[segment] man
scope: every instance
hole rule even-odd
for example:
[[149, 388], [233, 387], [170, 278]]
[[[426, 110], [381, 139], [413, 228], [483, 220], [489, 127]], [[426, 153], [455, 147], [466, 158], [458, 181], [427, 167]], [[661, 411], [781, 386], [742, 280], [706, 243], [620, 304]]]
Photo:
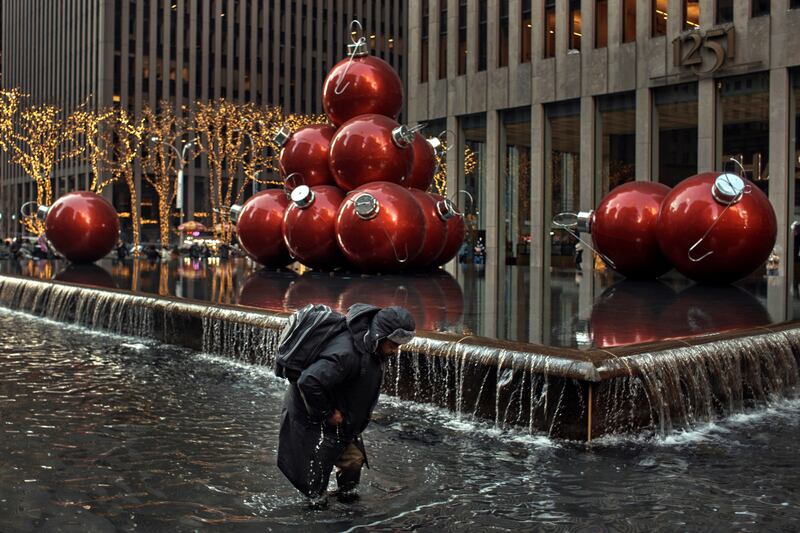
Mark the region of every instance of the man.
[[336, 466], [337, 495], [341, 501], [351, 501], [356, 498], [362, 465], [368, 464], [361, 434], [367, 426], [380, 394], [385, 362], [401, 345], [410, 341], [415, 335], [415, 322], [406, 309], [398, 307], [380, 308], [365, 304], [354, 304], [346, 315], [346, 328], [332, 339], [320, 354], [317, 360], [303, 371], [296, 383], [291, 383], [286, 394], [278, 446], [278, 467], [297, 489], [309, 497], [312, 506], [324, 506], [326, 502], [326, 490], [332, 468]]

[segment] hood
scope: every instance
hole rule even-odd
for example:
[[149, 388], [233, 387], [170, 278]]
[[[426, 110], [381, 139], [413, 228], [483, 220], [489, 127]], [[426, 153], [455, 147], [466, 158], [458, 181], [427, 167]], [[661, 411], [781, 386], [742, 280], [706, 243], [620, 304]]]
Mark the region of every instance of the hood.
[[382, 309], [379, 307], [362, 303], [356, 303], [349, 308], [346, 317], [347, 326], [353, 338], [354, 344], [357, 350], [364, 354], [370, 353], [374, 350], [367, 346], [366, 342], [373, 317]]

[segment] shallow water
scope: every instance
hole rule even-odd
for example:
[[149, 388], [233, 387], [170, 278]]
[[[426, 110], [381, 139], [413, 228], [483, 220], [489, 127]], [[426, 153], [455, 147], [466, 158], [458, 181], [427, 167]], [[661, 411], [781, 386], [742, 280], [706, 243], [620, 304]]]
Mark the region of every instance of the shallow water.
[[796, 444], [800, 436], [800, 400], [785, 400], [721, 423], [658, 439], [635, 437], [602, 439], [590, 445], [553, 441], [541, 436], [497, 430], [485, 423], [384, 397], [365, 436], [372, 467], [362, 478], [362, 499], [354, 504], [333, 503], [326, 511], [310, 511], [274, 465], [283, 383], [269, 376], [269, 371], [146, 341], [96, 333], [0, 309], [0, 531], [188, 531], [209, 529], [221, 531], [336, 531], [441, 531], [596, 530], [627, 531], [723, 530], [752, 531], [796, 530], [800, 521]]

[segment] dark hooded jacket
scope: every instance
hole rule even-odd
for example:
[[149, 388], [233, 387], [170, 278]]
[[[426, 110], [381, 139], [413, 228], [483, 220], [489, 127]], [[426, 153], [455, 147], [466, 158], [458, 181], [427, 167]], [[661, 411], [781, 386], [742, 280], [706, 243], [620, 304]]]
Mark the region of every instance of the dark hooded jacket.
[[[286, 393], [279, 438], [278, 467], [299, 491], [309, 496], [321, 495], [326, 489], [331, 471], [336, 460], [350, 443], [366, 428], [379, 397], [383, 376], [383, 362], [376, 352], [380, 341], [398, 328], [414, 330], [413, 319], [404, 311], [378, 314], [380, 308], [365, 304], [354, 304], [346, 315], [346, 328], [331, 340], [320, 354], [318, 360], [303, 371], [296, 383], [291, 383]], [[343, 414], [343, 423], [338, 426], [330, 426], [326, 421], [336, 408]]]

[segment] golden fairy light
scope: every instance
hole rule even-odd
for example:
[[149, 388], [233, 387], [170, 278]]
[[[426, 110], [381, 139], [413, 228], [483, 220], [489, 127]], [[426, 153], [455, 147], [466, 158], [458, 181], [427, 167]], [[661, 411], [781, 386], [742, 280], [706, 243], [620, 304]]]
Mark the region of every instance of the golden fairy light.
[[182, 142], [187, 133], [187, 120], [177, 116], [169, 102], [162, 101], [157, 112], [146, 105], [143, 110], [144, 124], [144, 138], [148, 141], [143, 145], [142, 158], [143, 179], [152, 186], [156, 193], [158, 202], [158, 218], [160, 242], [162, 247], [168, 247], [170, 234], [170, 215], [179, 189], [178, 176], [189, 161], [195, 157], [194, 140]]
[[[12, 163], [17, 165], [30, 177], [34, 180], [36, 187], [36, 204], [41, 205], [51, 205], [53, 201], [52, 173], [57, 166], [67, 160], [77, 157], [83, 151], [83, 147], [78, 141], [83, 126], [77, 112], [64, 117], [60, 107], [48, 104], [19, 108], [19, 99], [24, 95], [15, 89], [10, 91], [5, 90], [0, 93], [0, 134], [2, 140], [0, 147], [8, 152]], [[27, 230], [40, 236], [44, 231], [43, 223], [32, 217], [22, 217], [21, 222]]]

